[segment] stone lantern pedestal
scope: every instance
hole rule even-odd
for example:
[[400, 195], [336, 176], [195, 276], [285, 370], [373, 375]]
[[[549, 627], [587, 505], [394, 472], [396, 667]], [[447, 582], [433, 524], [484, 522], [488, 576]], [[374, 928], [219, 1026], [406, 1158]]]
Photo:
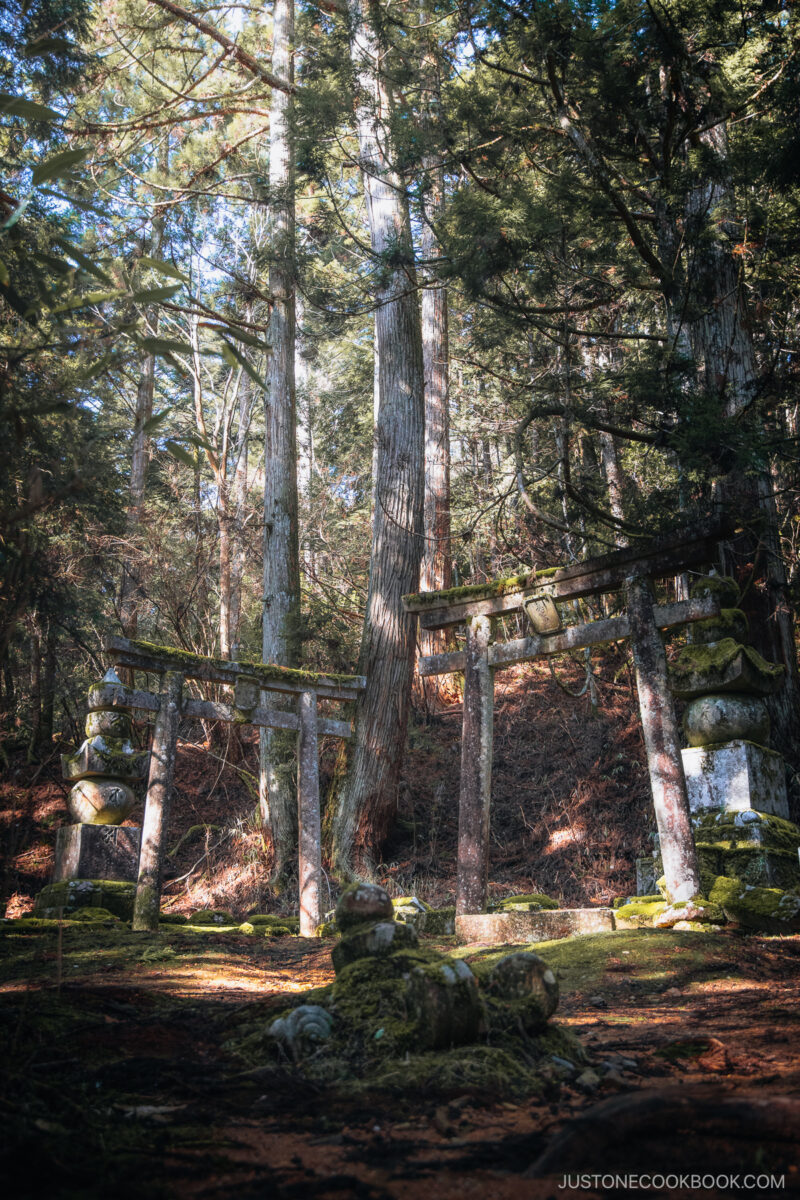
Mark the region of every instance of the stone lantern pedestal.
[[[693, 625], [693, 641], [683, 648], [669, 669], [672, 692], [687, 703], [683, 724], [688, 747], [681, 751], [698, 857], [707, 878], [722, 876], [739, 880], [748, 887], [795, 889], [800, 883], [800, 828], [789, 821], [785, 765], [781, 755], [769, 747], [769, 716], [764, 698], [781, 686], [783, 668], [765, 661], [747, 642], [746, 616], [736, 607], [723, 608], [719, 617]], [[694, 595], [718, 593], [723, 604], [735, 605], [739, 596], [735, 581], [711, 575], [696, 582]]]

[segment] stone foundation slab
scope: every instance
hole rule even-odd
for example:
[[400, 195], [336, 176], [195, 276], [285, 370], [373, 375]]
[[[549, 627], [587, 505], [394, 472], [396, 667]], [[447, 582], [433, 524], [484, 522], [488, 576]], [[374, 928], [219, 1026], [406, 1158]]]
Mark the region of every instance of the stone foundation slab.
[[693, 812], [716, 809], [733, 812], [751, 810], [779, 816], [788, 819], [789, 814], [786, 787], [784, 762], [780, 754], [755, 743], [746, 741], [732, 741], [716, 748], [690, 748], [682, 751], [682, 756], [690, 808]]
[[105, 825], [76, 824], [63, 827], [57, 831], [53, 881], [76, 879], [99, 879], [131, 882], [137, 879], [141, 832], [140, 828]]
[[558, 939], [574, 935], [613, 931], [614, 925], [613, 916], [611, 908], [600, 908], [543, 910], [536, 912], [509, 912], [488, 914], [484, 913], [455, 916], [455, 930], [458, 940], [464, 943], [482, 942], [492, 944], [508, 944], [534, 942]]

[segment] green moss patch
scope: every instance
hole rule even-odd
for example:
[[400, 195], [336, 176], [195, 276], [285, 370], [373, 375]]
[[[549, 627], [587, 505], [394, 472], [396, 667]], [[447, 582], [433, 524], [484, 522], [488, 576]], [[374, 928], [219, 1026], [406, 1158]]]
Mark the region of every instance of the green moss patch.
[[714, 574], [695, 578], [691, 586], [690, 593], [692, 597], [717, 597], [721, 604], [730, 607], [735, 606], [738, 602], [741, 595], [739, 585], [732, 576]]
[[751, 886], [736, 877], [719, 876], [710, 891], [710, 899], [721, 907], [730, 919], [748, 928], [771, 932], [792, 932], [800, 930], [800, 892], [771, 888]]
[[615, 921], [624, 922], [624, 925], [636, 927], [652, 927], [654, 919], [667, 909], [667, 903], [662, 897], [656, 898], [636, 898], [615, 911]]
[[245, 674], [251, 674], [261, 680], [283, 681], [299, 685], [311, 685], [327, 684], [343, 687], [358, 686], [359, 677], [329, 673], [321, 673], [246, 660], [237, 660], [235, 664], [230, 661], [201, 656], [175, 648], [139, 640], [131, 642], [131, 646], [142, 653], [164, 661], [177, 670], [184, 668], [188, 674], [195, 670], [199, 672], [198, 678], [209, 668], [230, 671], [232, 665], [238, 666]]
[[488, 911], [497, 913], [508, 912], [534, 912], [544, 910], [555, 910], [559, 908], [559, 902], [544, 894], [533, 893], [509, 896], [488, 906]]
[[247, 923], [258, 928], [264, 933], [268, 932], [273, 936], [286, 936], [292, 934], [299, 934], [300, 921], [299, 916], [283, 916], [275, 914], [251, 914], [246, 919]]
[[199, 910], [190, 916], [188, 923], [193, 926], [203, 926], [232, 927], [237, 926], [237, 922], [233, 915], [224, 910]]
[[426, 914], [423, 931], [427, 936], [442, 937], [452, 937], [455, 933], [455, 906], [448, 906], [437, 910], [429, 909]]
[[769, 663], [752, 647], [742, 645], [730, 637], [713, 644], [691, 644], [683, 647], [669, 668], [670, 686], [678, 697], [685, 699], [716, 692], [739, 691], [762, 695], [769, 695], [779, 686], [783, 673], [783, 666]]
[[529, 571], [495, 580], [485, 584], [467, 585], [439, 591], [404, 595], [403, 602], [411, 612], [424, 607], [441, 607], [480, 600], [494, 598], [535, 586], [537, 582], [552, 577], [561, 568], [553, 567]]

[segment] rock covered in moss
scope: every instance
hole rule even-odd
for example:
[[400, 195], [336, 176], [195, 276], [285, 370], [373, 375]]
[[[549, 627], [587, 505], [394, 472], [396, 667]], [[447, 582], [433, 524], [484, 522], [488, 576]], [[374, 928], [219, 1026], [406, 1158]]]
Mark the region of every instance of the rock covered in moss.
[[711, 885], [706, 877], [734, 877], [749, 885], [790, 890], [800, 885], [800, 863], [797, 858], [800, 845], [800, 828], [784, 819], [752, 810], [746, 810], [737, 813], [723, 812], [705, 814], [693, 821], [695, 841], [701, 868], [701, 879], [706, 895]]
[[509, 896], [488, 906], [488, 912], [534, 912], [544, 910], [555, 910], [559, 908], [559, 902], [544, 894], [534, 893]]
[[247, 922], [258, 928], [264, 935], [270, 934], [274, 936], [285, 936], [299, 933], [299, 916], [272, 914], [257, 914], [247, 916]]
[[188, 924], [188, 918], [185, 914], [177, 913], [160, 913], [159, 918], [159, 924], [170, 926], [182, 926]]
[[797, 890], [785, 891], [778, 888], [753, 887], [736, 878], [721, 876], [715, 880], [709, 898], [719, 906], [730, 920], [749, 928], [770, 932], [794, 932], [800, 929], [800, 894]]
[[485, 982], [486, 993], [517, 1019], [526, 1031], [532, 1032], [542, 1028], [555, 1011], [558, 1005], [559, 991], [555, 974], [539, 956], [532, 952], [518, 952], [506, 956], [494, 965]]
[[395, 922], [413, 925], [419, 932], [427, 929], [427, 915], [431, 908], [417, 897], [412, 895], [391, 899]]
[[757, 845], [770, 849], [788, 851], [796, 856], [800, 845], [800, 826], [786, 819], [769, 813], [764, 813], [751, 809], [746, 809], [735, 812], [721, 811], [701, 812], [692, 816], [692, 826], [696, 844], [710, 845], [720, 849], [734, 849], [741, 845]]
[[438, 936], [453, 936], [455, 932], [455, 906], [448, 906], [440, 909], [430, 909], [426, 915], [424, 930], [427, 935]]
[[331, 994], [334, 1014], [343, 1020], [346, 1036], [360, 1040], [366, 1053], [373, 1055], [389, 1055], [462, 1044], [472, 1041], [478, 1036], [481, 1020], [481, 1006], [476, 980], [470, 968], [462, 961], [415, 947], [380, 957], [362, 958], [338, 970]]
[[347, 887], [343, 892], [336, 906], [335, 915], [337, 926], [342, 933], [357, 926], [368, 922], [389, 921], [393, 920], [394, 913], [391, 899], [384, 888], [375, 884], [357, 882]]
[[663, 896], [652, 896], [634, 897], [614, 912], [615, 927], [619, 929], [645, 927], [652, 927], [655, 917], [661, 913], [667, 907]]
[[199, 910], [190, 916], [188, 923], [194, 926], [236, 926], [238, 923], [232, 914], [224, 910], [215, 910], [208, 909], [204, 910]]
[[690, 593], [693, 598], [713, 597], [718, 599], [722, 607], [734, 607], [738, 602], [741, 594], [738, 583], [733, 577], [714, 573], [695, 578], [691, 586]]
[[753, 648], [739, 644], [732, 638], [726, 638], [712, 645], [689, 644], [683, 648], [669, 667], [670, 687], [677, 697], [689, 700], [708, 693], [740, 692], [763, 696], [770, 695], [781, 686], [783, 666], [769, 663]]
[[693, 623], [691, 627], [691, 642], [697, 644], [708, 644], [715, 643], [726, 638], [731, 638], [740, 643], [747, 643], [749, 639], [749, 626], [746, 614], [738, 608], [722, 608], [718, 616], [706, 620]]
[[104, 908], [122, 920], [132, 919], [136, 885], [130, 882], [96, 879], [92, 880], [74, 879], [57, 881], [44, 887], [37, 897], [34, 908], [34, 916], [46, 918], [70, 917], [72, 913], [81, 908], [87, 907]]
[[770, 719], [765, 702], [761, 697], [742, 693], [731, 692], [699, 696], [689, 703], [684, 713], [683, 726], [689, 746], [694, 747], [711, 745], [737, 739], [744, 739], [763, 745], [769, 745]]
[[104, 907], [87, 906], [75, 909], [70, 915], [70, 920], [81, 922], [108, 923], [117, 924], [120, 922], [120, 918]]
[[385, 957], [401, 950], [416, 947], [418, 943], [418, 936], [414, 927], [389, 920], [362, 925], [345, 933], [333, 948], [332, 957], [334, 968], [337, 974], [346, 966], [362, 958]]

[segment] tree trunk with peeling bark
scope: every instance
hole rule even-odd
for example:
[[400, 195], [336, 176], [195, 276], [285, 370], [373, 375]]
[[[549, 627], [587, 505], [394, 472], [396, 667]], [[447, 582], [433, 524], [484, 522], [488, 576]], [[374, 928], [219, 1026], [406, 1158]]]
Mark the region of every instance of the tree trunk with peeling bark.
[[[291, 95], [273, 88], [270, 107], [270, 162], [269, 167], [271, 260], [269, 281], [273, 304], [270, 326], [271, 353], [267, 374], [268, 389], [265, 412], [263, 589], [262, 596], [262, 661], [293, 667], [300, 662], [299, 617], [300, 607], [295, 378], [295, 246], [293, 136], [293, 101]], [[297, 840], [297, 816], [294, 777], [295, 739], [276, 729], [260, 731], [259, 805], [262, 822], [268, 827], [272, 843], [274, 877], [280, 882], [293, 859]], [[273, 73], [291, 83], [294, 77], [294, 0], [276, 0], [273, 10]]]
[[[433, 286], [434, 274], [426, 267], [428, 284], [421, 292], [421, 326], [425, 404], [424, 501], [423, 515], [424, 537], [419, 590], [428, 591], [448, 589], [452, 584], [450, 497], [449, 354], [447, 291], [445, 287]], [[421, 254], [423, 261], [431, 260], [438, 250], [433, 224], [442, 208], [444, 186], [443, 171], [429, 165], [430, 188], [424, 197]], [[430, 704], [448, 704], [458, 698], [459, 690], [453, 676], [427, 679], [422, 683], [423, 694]], [[452, 648], [452, 636], [443, 631], [419, 631], [419, 653], [424, 656], [442, 653]]]
[[403, 610], [402, 595], [417, 590], [422, 543], [424, 428], [422, 345], [409, 211], [404, 188], [389, 159], [391, 99], [385, 78], [380, 74], [381, 46], [365, 5], [359, 0], [348, 0], [350, 53], [357, 87], [356, 121], [372, 253], [380, 269], [376, 281], [375, 341], [378, 358], [378, 406], [375, 433], [374, 509], [368, 594], [358, 671], [367, 676], [367, 686], [358, 705], [349, 764], [331, 825], [335, 868], [348, 875], [357, 856], [362, 869], [369, 870], [393, 821], [408, 718], [416, 636], [415, 618]]
[[[125, 548], [119, 598], [119, 618], [123, 636], [136, 638], [138, 623], [137, 597], [140, 586], [140, 572], [137, 560], [136, 543], [143, 516], [147, 474], [150, 458], [151, 441], [147, 426], [152, 417], [155, 385], [155, 354], [145, 351], [140, 358], [132, 444], [128, 510], [126, 515]], [[157, 210], [153, 218], [152, 253], [156, 258], [160, 257], [164, 236], [165, 218], [163, 210]], [[148, 334], [155, 337], [158, 333], [159, 311], [157, 306], [151, 306], [146, 310], [145, 323]], [[162, 165], [165, 172], [167, 168], [166, 151]]]

